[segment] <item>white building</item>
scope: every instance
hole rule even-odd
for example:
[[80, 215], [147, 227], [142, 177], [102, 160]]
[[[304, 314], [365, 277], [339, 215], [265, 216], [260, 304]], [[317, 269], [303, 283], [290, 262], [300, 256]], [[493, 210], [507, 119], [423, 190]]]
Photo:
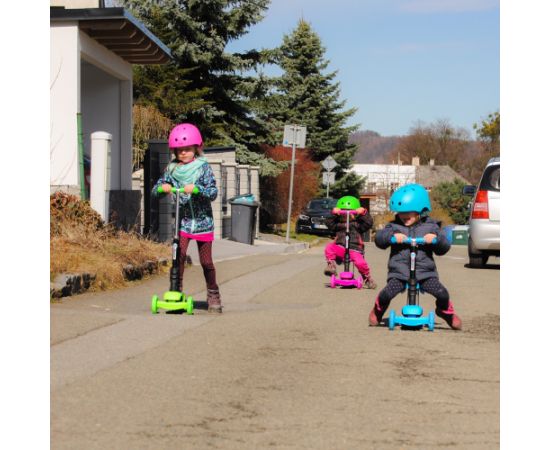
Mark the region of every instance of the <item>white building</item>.
[[[86, 197], [84, 167], [91, 155], [91, 134], [98, 131], [106, 132], [112, 135], [109, 186], [112, 209], [135, 205], [139, 208], [139, 199], [132, 188], [132, 64], [165, 64], [171, 60], [170, 50], [139, 21], [123, 8], [104, 8], [101, 0], [77, 0], [55, 1], [51, 0], [50, 5], [50, 191], [61, 190]], [[125, 211], [119, 209], [116, 214], [120, 218], [125, 215]]]
[[352, 166], [352, 170], [360, 176], [365, 178], [364, 193], [375, 193], [380, 190], [394, 190], [400, 186], [410, 183], [414, 183], [416, 178], [416, 166], [410, 165], [386, 164], [356, 164]]
[[388, 202], [391, 195], [397, 188], [406, 184], [415, 183], [423, 184], [429, 191], [434, 186], [442, 182], [450, 182], [457, 178], [466, 183], [469, 182], [447, 165], [435, 165], [434, 160], [430, 160], [429, 165], [421, 166], [419, 157], [413, 157], [411, 165], [395, 164], [354, 164], [350, 170], [354, 172], [358, 175], [365, 178], [363, 189], [360, 196], [361, 204], [374, 214], [383, 213], [388, 212]]

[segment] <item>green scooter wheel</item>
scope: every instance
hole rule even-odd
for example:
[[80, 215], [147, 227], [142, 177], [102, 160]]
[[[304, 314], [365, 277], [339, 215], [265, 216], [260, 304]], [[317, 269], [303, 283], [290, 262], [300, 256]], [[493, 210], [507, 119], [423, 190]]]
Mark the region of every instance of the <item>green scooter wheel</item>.
[[194, 306], [193, 299], [190, 295], [186, 300], [186, 312], [188, 315], [192, 315], [193, 313]]
[[151, 303], [151, 311], [154, 315], [155, 314], [158, 312], [157, 304], [158, 300], [158, 296], [157, 295], [153, 295]]

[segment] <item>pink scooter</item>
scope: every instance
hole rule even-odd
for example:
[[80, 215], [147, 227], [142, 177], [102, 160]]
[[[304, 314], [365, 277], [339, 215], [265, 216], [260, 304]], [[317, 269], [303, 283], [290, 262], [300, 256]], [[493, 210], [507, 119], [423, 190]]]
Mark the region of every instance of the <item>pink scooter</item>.
[[337, 275], [331, 275], [330, 285], [331, 289], [337, 286], [350, 287], [355, 287], [359, 289], [363, 288], [363, 278], [359, 274], [357, 279], [355, 277], [354, 270], [350, 271], [350, 267], [349, 230], [349, 222], [351, 214], [357, 214], [356, 210], [340, 210], [340, 214], [346, 214], [346, 231], [345, 244], [344, 267], [344, 271]]

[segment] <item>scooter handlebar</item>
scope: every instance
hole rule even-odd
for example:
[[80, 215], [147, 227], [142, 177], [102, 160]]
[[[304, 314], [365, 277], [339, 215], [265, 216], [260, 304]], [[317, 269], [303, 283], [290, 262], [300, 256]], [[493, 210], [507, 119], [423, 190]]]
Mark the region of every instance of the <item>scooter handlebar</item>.
[[335, 213], [336, 214], [340, 215], [353, 214], [358, 215], [358, 214], [357, 210], [346, 210], [342, 209]]
[[[415, 241], [417, 245], [422, 245], [426, 244], [425, 240], [423, 237], [419, 237], [415, 238], [408, 237], [401, 243], [404, 244], [412, 244], [414, 240]], [[397, 244], [397, 240], [396, 240], [395, 236], [392, 236], [390, 240], [392, 244]], [[437, 244], [437, 238], [434, 238], [431, 243], [432, 244]]]
[[[180, 194], [181, 193], [184, 193], [184, 188], [178, 188], [172, 187], [171, 192], [173, 193], [177, 193], [179, 189]], [[199, 192], [199, 191], [198, 187], [195, 186], [192, 192], [192, 194], [198, 194]], [[161, 185], [157, 188], [157, 192], [160, 193], [165, 193]]]

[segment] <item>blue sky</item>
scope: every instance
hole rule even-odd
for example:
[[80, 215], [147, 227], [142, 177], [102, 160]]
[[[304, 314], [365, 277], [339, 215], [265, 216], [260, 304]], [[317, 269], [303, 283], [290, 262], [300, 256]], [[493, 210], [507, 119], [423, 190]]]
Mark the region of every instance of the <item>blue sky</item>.
[[[360, 129], [376, 131], [383, 135], [404, 135], [419, 121], [430, 123], [440, 119], [448, 119], [453, 126], [466, 128], [475, 138], [472, 125], [500, 108], [499, 53], [499, 27], [500, 13], [499, 0], [273, 0], [264, 20], [251, 28], [247, 35], [229, 45], [227, 50], [232, 52], [254, 48], [270, 48], [280, 45], [284, 34], [291, 34], [301, 17], [311, 24], [326, 49], [325, 56], [331, 63], [326, 71], [338, 71], [336, 81], [340, 83], [341, 99], [346, 101], [346, 108], [357, 107], [358, 111], [347, 124], [360, 124]], [[273, 68], [264, 68], [265, 72], [271, 74], [280, 73]]]

